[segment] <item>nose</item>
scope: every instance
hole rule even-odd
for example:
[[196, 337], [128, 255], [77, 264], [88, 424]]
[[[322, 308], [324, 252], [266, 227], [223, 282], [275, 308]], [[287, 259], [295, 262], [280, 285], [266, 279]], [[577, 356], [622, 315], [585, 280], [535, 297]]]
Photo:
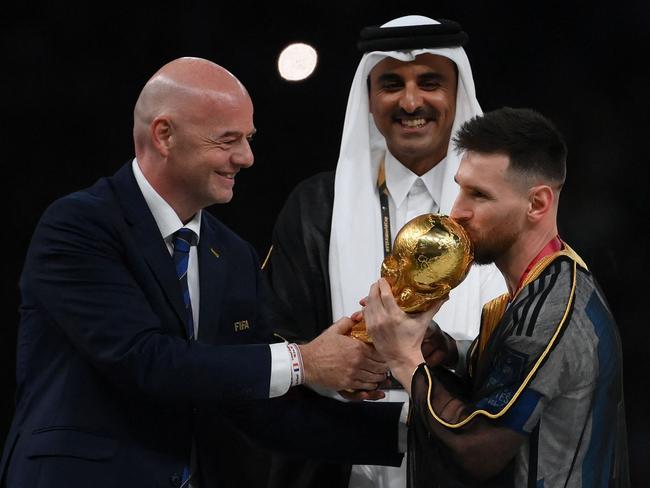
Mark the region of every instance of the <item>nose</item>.
[[460, 194], [456, 199], [450, 213], [450, 217], [459, 223], [468, 221], [472, 218], [473, 214], [467, 205], [465, 205]]
[[423, 99], [419, 88], [416, 83], [407, 83], [404, 88], [403, 94], [400, 100], [400, 107], [408, 113], [413, 113], [419, 108], [423, 105]]
[[250, 145], [250, 141], [243, 137], [240, 146], [237, 150], [232, 153], [231, 161], [233, 164], [243, 168], [247, 168], [253, 165], [254, 161], [254, 156]]

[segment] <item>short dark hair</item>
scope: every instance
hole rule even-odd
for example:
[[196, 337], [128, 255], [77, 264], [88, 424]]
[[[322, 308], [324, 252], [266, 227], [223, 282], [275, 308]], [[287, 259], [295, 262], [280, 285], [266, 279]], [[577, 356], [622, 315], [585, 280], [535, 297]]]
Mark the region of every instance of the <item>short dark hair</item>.
[[539, 113], [531, 109], [504, 107], [473, 118], [464, 123], [454, 137], [453, 142], [458, 151], [470, 151], [486, 154], [506, 154], [510, 160], [509, 169], [525, 177], [540, 178], [559, 187], [564, 183], [566, 175], [566, 166], [567, 148], [564, 139], [559, 131], [551, 121]]

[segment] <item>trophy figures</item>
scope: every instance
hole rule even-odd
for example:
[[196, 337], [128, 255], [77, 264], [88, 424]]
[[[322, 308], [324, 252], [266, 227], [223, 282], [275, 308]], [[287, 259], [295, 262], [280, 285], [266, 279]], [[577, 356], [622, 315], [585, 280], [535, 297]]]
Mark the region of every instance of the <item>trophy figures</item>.
[[[381, 266], [381, 276], [388, 281], [398, 304], [405, 312], [424, 312], [435, 301], [445, 296], [466, 277], [473, 259], [473, 250], [471, 242], [462, 226], [446, 215], [432, 214], [423, 214], [407, 222], [397, 234], [391, 254], [386, 256]], [[372, 339], [367, 334], [364, 320], [352, 327], [350, 335], [367, 343], [372, 343]]]

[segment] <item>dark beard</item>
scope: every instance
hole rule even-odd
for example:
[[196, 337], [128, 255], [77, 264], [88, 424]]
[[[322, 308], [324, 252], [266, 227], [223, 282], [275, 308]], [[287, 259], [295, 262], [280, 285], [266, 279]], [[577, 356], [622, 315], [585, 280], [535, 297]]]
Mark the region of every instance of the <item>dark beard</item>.
[[491, 249], [480, 249], [475, 248], [474, 255], [474, 263], [480, 265], [486, 265], [491, 264], [495, 262], [499, 255], [495, 250]]
[[517, 240], [517, 233], [512, 231], [507, 233], [499, 232], [499, 229], [494, 229], [490, 233], [490, 237], [483, 237], [474, 242], [474, 263], [481, 265], [492, 264], [499, 258], [505, 254]]

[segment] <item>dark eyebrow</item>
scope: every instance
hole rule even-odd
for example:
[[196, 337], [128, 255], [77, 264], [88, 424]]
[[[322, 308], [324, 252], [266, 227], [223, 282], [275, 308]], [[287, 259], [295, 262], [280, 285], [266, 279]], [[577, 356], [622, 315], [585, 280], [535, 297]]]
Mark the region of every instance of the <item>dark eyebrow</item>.
[[[491, 191], [488, 189], [480, 186], [474, 185], [466, 185], [466, 189], [467, 189], [471, 191], [477, 191], [485, 195], [491, 195]], [[460, 186], [462, 186], [455, 174], [454, 179], [454, 181]]]
[[470, 191], [479, 193], [492, 200], [494, 196], [494, 192], [489, 188], [475, 185], [472, 185], [467, 187]]
[[392, 82], [400, 82], [402, 81], [402, 77], [394, 73], [393, 73], [387, 72], [389, 73], [384, 73], [379, 76], [377, 80], [377, 82], [381, 83]]
[[418, 76], [418, 81], [439, 81], [444, 80], [444, 76], [439, 73], [435, 72], [428, 72], [422, 74]]

